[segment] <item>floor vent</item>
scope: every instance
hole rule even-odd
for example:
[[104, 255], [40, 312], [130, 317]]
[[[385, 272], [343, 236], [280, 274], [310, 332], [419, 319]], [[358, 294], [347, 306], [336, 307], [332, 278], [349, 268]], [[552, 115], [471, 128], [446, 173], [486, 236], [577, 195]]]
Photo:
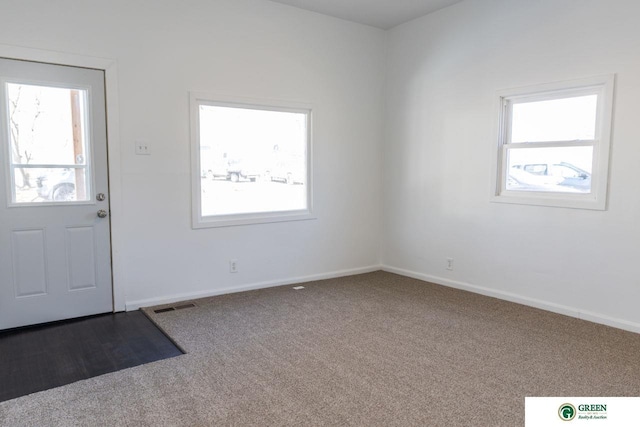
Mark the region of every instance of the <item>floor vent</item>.
[[197, 306], [193, 303], [186, 303], [188, 304], [183, 304], [175, 306], [158, 309], [154, 310], [154, 313], [158, 314], [172, 311], [179, 310], [196, 307]]

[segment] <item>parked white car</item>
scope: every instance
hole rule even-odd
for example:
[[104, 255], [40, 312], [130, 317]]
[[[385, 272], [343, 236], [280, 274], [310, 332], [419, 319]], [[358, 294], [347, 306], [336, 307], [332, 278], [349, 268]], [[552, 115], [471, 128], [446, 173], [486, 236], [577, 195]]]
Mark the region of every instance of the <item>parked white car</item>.
[[71, 201], [76, 199], [75, 176], [75, 170], [68, 168], [51, 168], [53, 169], [48, 169], [46, 174], [38, 176], [36, 180], [38, 195], [45, 200], [58, 201]]

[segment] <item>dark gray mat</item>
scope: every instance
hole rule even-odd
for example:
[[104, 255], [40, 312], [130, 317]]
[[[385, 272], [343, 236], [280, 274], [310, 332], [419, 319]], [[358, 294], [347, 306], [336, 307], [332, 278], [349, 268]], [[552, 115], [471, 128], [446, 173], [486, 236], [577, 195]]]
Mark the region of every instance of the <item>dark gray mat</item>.
[[108, 314], [3, 332], [0, 333], [0, 402], [104, 374], [183, 354], [141, 311], [125, 313]]

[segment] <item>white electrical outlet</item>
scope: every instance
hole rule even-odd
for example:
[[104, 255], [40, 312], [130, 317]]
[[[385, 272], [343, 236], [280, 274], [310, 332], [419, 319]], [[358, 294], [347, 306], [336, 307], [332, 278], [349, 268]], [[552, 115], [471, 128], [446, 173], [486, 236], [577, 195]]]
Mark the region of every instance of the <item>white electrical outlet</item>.
[[151, 154], [150, 150], [150, 146], [149, 142], [145, 141], [136, 141], [135, 144], [135, 154], [138, 155], [149, 155]]
[[229, 261], [229, 272], [232, 273], [237, 273], [238, 271], [238, 261], [234, 259]]
[[452, 258], [447, 258], [446, 261], [446, 269], [448, 270], [452, 270], [455, 268], [453, 267], [454, 259]]

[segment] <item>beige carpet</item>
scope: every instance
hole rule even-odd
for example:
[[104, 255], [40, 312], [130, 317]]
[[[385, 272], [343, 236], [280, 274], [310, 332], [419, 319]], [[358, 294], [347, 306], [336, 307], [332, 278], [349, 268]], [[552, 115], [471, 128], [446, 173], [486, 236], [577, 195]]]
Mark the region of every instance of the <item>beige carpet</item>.
[[288, 286], [198, 300], [195, 308], [151, 315], [189, 354], [90, 379], [0, 404], [0, 424], [6, 426], [123, 425], [212, 426], [287, 425], [437, 426], [523, 426], [525, 396], [640, 396], [640, 335], [378, 271], [352, 277], [307, 283], [302, 291]]

